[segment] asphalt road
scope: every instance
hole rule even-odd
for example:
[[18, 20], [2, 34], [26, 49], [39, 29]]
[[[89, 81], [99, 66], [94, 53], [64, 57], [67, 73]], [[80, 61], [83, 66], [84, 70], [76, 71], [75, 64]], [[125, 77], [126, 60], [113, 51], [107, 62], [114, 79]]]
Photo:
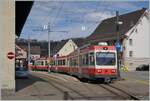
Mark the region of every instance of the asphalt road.
[[[117, 100], [130, 99], [127, 97], [122, 97], [118, 91], [113, 92], [109, 90], [105, 89], [107, 86], [103, 84], [87, 82], [82, 82], [76, 78], [68, 75], [55, 73], [37, 72], [32, 72], [28, 79], [17, 79], [16, 82], [16, 92], [14, 95], [8, 96], [7, 95], [2, 97], [2, 99], [23, 100], [59, 100], [70, 99], [81, 100], [79, 99], [88, 100]], [[145, 82], [148, 80], [148, 72], [129, 72], [125, 73], [121, 73], [121, 76], [126, 79], [121, 81], [117, 81], [111, 85], [116, 86], [125, 90], [133, 94], [142, 99], [148, 99], [149, 92], [148, 87], [149, 87], [149, 83]]]

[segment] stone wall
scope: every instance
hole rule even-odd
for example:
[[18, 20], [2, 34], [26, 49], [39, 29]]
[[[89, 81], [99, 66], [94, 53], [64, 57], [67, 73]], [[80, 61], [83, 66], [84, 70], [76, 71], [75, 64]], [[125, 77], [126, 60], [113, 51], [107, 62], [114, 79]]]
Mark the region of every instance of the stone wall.
[[125, 64], [128, 66], [129, 70], [136, 70], [136, 66], [137, 67], [140, 65], [147, 64], [145, 65], [150, 64], [150, 58], [125, 58]]

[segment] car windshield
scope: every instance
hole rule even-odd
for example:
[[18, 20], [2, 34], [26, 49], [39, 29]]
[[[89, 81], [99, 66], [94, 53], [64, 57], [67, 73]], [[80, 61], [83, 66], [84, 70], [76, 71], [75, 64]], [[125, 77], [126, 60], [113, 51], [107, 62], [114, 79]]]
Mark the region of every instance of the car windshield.
[[96, 55], [96, 64], [99, 65], [115, 65], [115, 53], [109, 52], [97, 52]]
[[23, 68], [19, 67], [21, 68], [17, 68], [14, 70], [19, 71], [27, 71], [27, 68]]

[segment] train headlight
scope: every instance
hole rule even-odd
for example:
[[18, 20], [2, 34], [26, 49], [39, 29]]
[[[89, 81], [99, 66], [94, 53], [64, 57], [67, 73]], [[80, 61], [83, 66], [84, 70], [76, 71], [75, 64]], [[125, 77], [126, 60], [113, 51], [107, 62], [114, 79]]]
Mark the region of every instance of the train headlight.
[[112, 69], [111, 72], [114, 73], [117, 71], [114, 69]]
[[103, 71], [100, 69], [99, 68], [98, 73], [101, 73]]
[[103, 47], [103, 50], [108, 50], [108, 47]]

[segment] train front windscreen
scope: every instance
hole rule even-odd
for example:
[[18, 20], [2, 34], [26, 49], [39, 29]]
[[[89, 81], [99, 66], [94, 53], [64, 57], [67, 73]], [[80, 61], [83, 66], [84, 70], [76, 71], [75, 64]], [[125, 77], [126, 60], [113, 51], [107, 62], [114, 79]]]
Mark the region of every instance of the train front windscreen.
[[112, 52], [97, 52], [96, 55], [96, 65], [100, 65], [98, 66], [102, 65], [105, 66], [103, 65], [110, 66], [115, 65], [116, 61], [116, 57], [115, 59], [116, 55], [116, 54]]

